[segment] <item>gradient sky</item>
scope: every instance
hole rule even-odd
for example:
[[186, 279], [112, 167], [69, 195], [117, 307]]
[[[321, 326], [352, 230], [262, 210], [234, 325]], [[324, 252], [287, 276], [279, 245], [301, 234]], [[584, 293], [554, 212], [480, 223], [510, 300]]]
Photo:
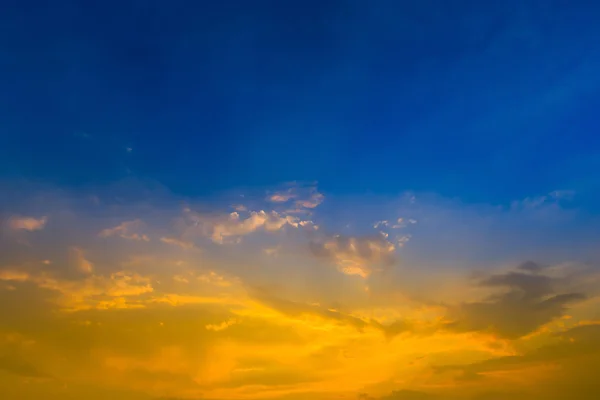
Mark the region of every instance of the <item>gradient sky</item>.
[[0, 7], [0, 332], [0, 391], [5, 399], [222, 400], [592, 400], [600, 390], [600, 134], [600, 7], [588, 1], [532, 0], [489, 2], [465, 0], [151, 1], [38, 1], [5, 1]]

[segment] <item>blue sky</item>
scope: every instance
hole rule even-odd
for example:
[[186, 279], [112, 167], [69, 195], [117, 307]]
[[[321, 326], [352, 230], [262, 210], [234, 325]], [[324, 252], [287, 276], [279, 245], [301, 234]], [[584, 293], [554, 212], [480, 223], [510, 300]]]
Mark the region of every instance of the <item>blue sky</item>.
[[385, 0], [374, 2], [348, 1], [284, 2], [271, 1], [175, 2], [104, 2], [94, 5], [80, 2], [38, 3], [34, 8], [14, 1], [6, 5], [1, 17], [4, 35], [0, 72], [4, 75], [1, 118], [3, 175], [75, 185], [116, 180], [131, 175], [158, 180], [181, 195], [199, 196], [239, 186], [266, 186], [293, 180], [317, 180], [325, 192], [393, 194], [408, 190], [433, 192], [471, 202], [502, 202], [564, 188], [592, 195], [599, 166], [597, 109], [599, 105], [600, 29], [595, 25], [600, 9], [585, 2], [541, 1], [474, 2], [406, 2]]

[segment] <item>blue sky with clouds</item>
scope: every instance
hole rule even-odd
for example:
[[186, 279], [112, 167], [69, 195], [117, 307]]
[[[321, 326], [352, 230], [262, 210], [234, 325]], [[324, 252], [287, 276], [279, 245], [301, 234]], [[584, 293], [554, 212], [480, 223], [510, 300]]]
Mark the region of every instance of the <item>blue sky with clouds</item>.
[[82, 1], [10, 1], [0, 5], [0, 302], [0, 348], [0, 392], [12, 399], [185, 399], [368, 400], [595, 399], [599, 390], [594, 367], [600, 364], [600, 116], [600, 5], [587, 1], [364, 0]]

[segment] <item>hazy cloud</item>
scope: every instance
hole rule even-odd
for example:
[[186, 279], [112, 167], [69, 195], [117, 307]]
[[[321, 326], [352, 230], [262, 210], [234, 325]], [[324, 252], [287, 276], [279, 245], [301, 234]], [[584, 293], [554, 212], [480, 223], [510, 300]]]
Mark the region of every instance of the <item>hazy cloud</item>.
[[14, 216], [9, 218], [8, 219], [7, 224], [10, 229], [15, 230], [35, 231], [42, 230], [46, 225], [48, 218], [46, 217], [34, 218], [36, 217], [20, 217]]
[[150, 241], [149, 237], [145, 234], [141, 234], [137, 232], [141, 227], [143, 221], [137, 220], [131, 221], [126, 221], [112, 228], [108, 228], [101, 231], [99, 235], [101, 237], [118, 236], [126, 239], [135, 240]]

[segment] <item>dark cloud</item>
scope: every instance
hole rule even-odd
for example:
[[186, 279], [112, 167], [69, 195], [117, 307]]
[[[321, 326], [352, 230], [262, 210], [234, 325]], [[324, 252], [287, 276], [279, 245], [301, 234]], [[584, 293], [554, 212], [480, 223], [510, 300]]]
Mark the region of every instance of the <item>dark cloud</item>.
[[525, 335], [534, 331], [541, 326], [564, 314], [570, 305], [585, 298], [585, 294], [574, 292], [560, 293], [561, 287], [567, 284], [565, 280], [536, 273], [524, 272], [538, 269], [532, 263], [522, 265], [515, 271], [489, 276], [479, 280], [478, 285], [481, 287], [501, 290], [501, 292], [490, 295], [484, 301], [465, 303], [451, 309], [450, 316], [454, 322], [448, 326], [452, 329], [463, 331], [490, 331], [506, 338], [514, 339]]
[[541, 265], [531, 261], [526, 261], [518, 266], [517, 269], [519, 270], [531, 272], [537, 272], [542, 270], [544, 268]]

